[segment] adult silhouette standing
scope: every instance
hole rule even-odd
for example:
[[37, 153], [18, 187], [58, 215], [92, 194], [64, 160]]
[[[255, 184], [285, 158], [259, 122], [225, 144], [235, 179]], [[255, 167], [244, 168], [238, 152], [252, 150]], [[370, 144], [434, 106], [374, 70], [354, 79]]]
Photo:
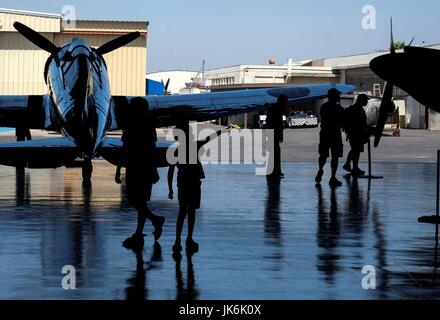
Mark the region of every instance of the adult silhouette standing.
[[153, 233], [156, 241], [160, 239], [165, 218], [160, 216], [154, 215], [148, 207], [146, 203], [150, 200], [153, 183], [154, 185], [159, 179], [156, 164], [156, 145], [157, 137], [154, 125], [149, 116], [148, 111], [148, 103], [142, 98], [133, 98], [128, 109], [128, 117], [124, 127], [125, 135], [123, 145], [124, 155], [126, 163], [126, 190], [128, 199], [131, 204], [138, 212], [137, 228], [134, 234], [123, 242], [123, 247], [134, 249], [143, 248], [144, 242], [144, 237], [143, 230], [147, 218], [151, 221], [155, 229]]
[[268, 109], [267, 114], [266, 125], [267, 123], [267, 129], [274, 131], [274, 145], [272, 161], [273, 165], [273, 172], [268, 177], [281, 179], [284, 175], [281, 169], [281, 148], [280, 144], [284, 141], [283, 129], [284, 131], [283, 114], [283, 109], [287, 106], [288, 102], [288, 97], [285, 95], [280, 95], [274, 105]]
[[338, 187], [343, 184], [336, 177], [339, 164], [339, 158], [343, 157], [343, 149], [342, 134], [341, 130], [344, 124], [344, 110], [340, 103], [340, 94], [342, 93], [335, 88], [333, 88], [328, 91], [328, 101], [322, 105], [320, 113], [321, 121], [320, 141], [319, 150], [319, 170], [315, 180], [317, 184], [321, 183], [324, 172], [324, 167], [328, 158], [331, 153], [331, 166], [332, 174], [329, 183], [331, 187]]
[[[365, 94], [360, 94], [354, 104], [345, 110], [346, 116], [345, 114], [346, 123], [344, 127], [351, 147], [351, 150], [347, 158], [346, 163], [343, 168], [348, 172], [351, 172], [353, 176], [357, 177], [365, 174], [365, 172], [359, 168], [359, 163], [360, 155], [364, 150], [364, 146], [368, 139], [367, 126], [367, 119], [364, 107], [368, 105], [369, 97]], [[351, 162], [353, 162], [353, 169], [351, 166]]]

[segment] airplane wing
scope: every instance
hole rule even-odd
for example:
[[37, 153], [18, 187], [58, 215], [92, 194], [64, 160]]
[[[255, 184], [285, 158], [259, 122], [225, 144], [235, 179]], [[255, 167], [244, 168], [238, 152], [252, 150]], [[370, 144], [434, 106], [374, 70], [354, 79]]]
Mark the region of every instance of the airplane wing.
[[50, 97], [47, 95], [32, 95], [28, 96], [0, 96], [0, 127], [10, 127], [14, 128], [18, 127], [22, 127], [30, 129], [42, 129], [59, 131], [58, 130], [52, 111]]
[[[204, 121], [216, 119], [221, 117], [246, 113], [263, 110], [269, 107], [275, 103], [280, 95], [286, 95], [288, 98], [288, 106], [294, 106], [300, 104], [317, 100], [326, 97], [329, 89], [336, 88], [343, 93], [350, 93], [354, 91], [356, 87], [349, 85], [308, 85], [306, 86], [290, 87], [267, 89], [244, 90], [215, 93], [163, 96], [148, 96], [144, 98], [148, 102], [151, 113], [158, 119], [157, 127], [175, 125], [179, 120], [198, 121]], [[113, 98], [111, 130], [119, 130], [118, 120], [119, 116], [134, 97], [126, 97], [118, 96]]]
[[74, 142], [70, 138], [66, 138], [54, 138], [28, 141], [4, 143], [0, 143], [0, 164], [2, 165], [35, 168], [55, 168], [63, 166], [74, 161], [74, 159], [80, 155], [80, 151]]
[[[105, 137], [103, 142], [98, 150], [98, 155], [103, 157], [106, 160], [112, 164], [117, 166], [121, 166], [125, 167], [125, 163], [124, 163], [122, 146], [123, 144], [120, 137]], [[171, 142], [160, 140], [156, 142], [156, 146], [158, 153], [158, 160], [157, 167], [167, 167], [168, 165], [165, 160], [167, 150], [175, 144], [175, 142]]]

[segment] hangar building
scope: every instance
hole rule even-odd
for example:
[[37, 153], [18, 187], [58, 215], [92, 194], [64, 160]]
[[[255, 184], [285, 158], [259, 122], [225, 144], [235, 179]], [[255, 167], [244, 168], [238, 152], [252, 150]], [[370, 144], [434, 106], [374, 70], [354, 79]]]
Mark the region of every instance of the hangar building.
[[97, 47], [119, 36], [131, 32], [138, 31], [142, 34], [138, 39], [126, 46], [104, 56], [108, 67], [112, 95], [145, 95], [145, 76], [147, 65], [147, 34], [149, 22], [145, 21], [118, 21], [76, 20], [71, 24], [64, 24], [61, 15], [46, 13], [7, 9], [0, 8], [0, 95], [35, 95], [48, 93], [43, 74], [44, 66], [49, 54], [32, 44], [14, 29], [13, 22], [18, 21], [41, 33], [47, 38], [59, 46], [69, 42], [73, 37], [85, 39], [93, 46]]

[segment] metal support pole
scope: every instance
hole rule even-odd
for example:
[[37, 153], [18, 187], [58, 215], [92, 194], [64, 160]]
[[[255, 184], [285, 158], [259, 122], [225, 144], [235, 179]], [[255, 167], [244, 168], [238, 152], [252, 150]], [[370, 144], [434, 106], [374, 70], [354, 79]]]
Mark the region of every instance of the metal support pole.
[[368, 173], [370, 178], [372, 175], [372, 165], [371, 161], [372, 163], [371, 156], [371, 140], [369, 137], [368, 142]]
[[369, 137], [368, 142], [368, 175], [362, 176], [358, 178], [365, 179], [374, 180], [379, 179], [383, 179], [383, 176], [373, 176], [372, 171], [372, 161], [371, 144], [371, 140]]
[[438, 150], [437, 153], [437, 182], [436, 201], [436, 215], [438, 219], [440, 215], [440, 150]]
[[[420, 223], [424, 223], [435, 224], [438, 226], [440, 223], [440, 150], [438, 150], [437, 153], [437, 172], [436, 193], [436, 215], [434, 216], [424, 216], [419, 218], [418, 220]], [[436, 234], [436, 237], [438, 237], [438, 228], [437, 227]]]

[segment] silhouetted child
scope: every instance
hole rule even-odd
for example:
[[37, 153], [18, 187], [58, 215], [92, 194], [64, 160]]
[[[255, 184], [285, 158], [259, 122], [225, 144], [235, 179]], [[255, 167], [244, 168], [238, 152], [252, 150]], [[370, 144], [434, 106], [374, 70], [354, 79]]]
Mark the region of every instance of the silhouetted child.
[[[195, 157], [186, 152], [186, 162], [176, 164], [178, 170], [177, 177], [178, 196], [179, 206], [179, 211], [176, 226], [176, 239], [173, 248], [173, 253], [179, 256], [182, 249], [181, 242], [181, 235], [185, 218], [188, 216], [188, 233], [186, 241], [186, 252], [191, 253], [198, 252], [199, 248], [198, 243], [194, 241], [193, 237], [196, 209], [200, 209], [201, 197], [201, 187], [202, 181], [205, 177], [203, 168], [198, 156], [200, 150], [203, 145], [210, 141], [210, 136], [204, 141], [197, 141], [197, 154]], [[179, 129], [184, 132], [186, 140], [186, 150], [189, 151], [189, 145], [193, 140], [193, 135], [192, 130], [187, 122], [178, 125], [175, 129]], [[168, 180], [170, 189], [170, 195], [172, 195], [172, 181], [174, 168], [170, 167], [168, 176]], [[190, 163], [190, 158], [194, 158], [195, 163]], [[216, 135], [222, 132], [219, 130]]]
[[126, 161], [126, 190], [129, 201], [138, 212], [138, 219], [137, 228], [134, 234], [123, 242], [123, 245], [128, 248], [142, 248], [144, 244], [144, 236], [143, 231], [146, 219], [150, 219], [155, 229], [153, 233], [156, 241], [160, 238], [165, 218], [163, 217], [154, 215], [148, 207], [146, 202], [150, 200], [153, 183], [154, 185], [159, 179], [155, 160], [156, 156], [156, 145], [157, 137], [154, 125], [148, 115], [148, 104], [143, 98], [133, 98], [130, 104], [128, 116], [129, 116], [124, 132], [125, 135], [123, 147]]

